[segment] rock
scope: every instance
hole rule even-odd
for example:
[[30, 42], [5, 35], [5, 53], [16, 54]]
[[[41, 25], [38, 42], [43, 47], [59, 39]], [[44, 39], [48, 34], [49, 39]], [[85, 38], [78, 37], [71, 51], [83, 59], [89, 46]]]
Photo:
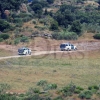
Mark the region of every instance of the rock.
[[5, 10], [4, 13], [7, 17], [10, 15], [10, 11], [9, 10]]
[[28, 10], [26, 4], [22, 3], [24, 4], [21, 4], [20, 9], [21, 12], [25, 12], [28, 13]]

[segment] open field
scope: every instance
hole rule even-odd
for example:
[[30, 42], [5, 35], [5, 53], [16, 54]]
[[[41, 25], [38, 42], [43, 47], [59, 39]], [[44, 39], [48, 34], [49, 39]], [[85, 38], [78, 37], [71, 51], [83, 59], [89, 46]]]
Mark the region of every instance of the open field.
[[57, 83], [59, 88], [71, 82], [75, 83], [77, 85], [84, 87], [86, 87], [90, 85], [95, 85], [93, 84], [99, 85], [100, 83], [100, 50], [95, 50], [97, 51], [73, 52], [65, 52], [56, 54], [48, 55], [43, 55], [35, 57], [35, 56], [24, 58], [19, 58], [3, 60], [0, 61], [0, 83], [6, 83], [12, 86], [10, 91], [17, 92], [23, 92], [27, 90], [28, 90], [29, 87], [36, 87], [37, 82], [38, 82], [41, 80], [46, 80], [50, 83]]

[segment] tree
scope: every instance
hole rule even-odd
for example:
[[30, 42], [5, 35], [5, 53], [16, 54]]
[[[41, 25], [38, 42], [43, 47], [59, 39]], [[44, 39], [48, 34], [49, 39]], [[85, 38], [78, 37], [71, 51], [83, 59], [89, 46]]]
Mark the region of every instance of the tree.
[[43, 9], [42, 11], [42, 5], [37, 3], [38, 4], [35, 4], [31, 5], [32, 10], [37, 14], [42, 14]]
[[0, 5], [1, 17], [4, 18], [4, 12], [5, 10], [9, 10], [13, 9], [14, 10], [18, 10], [22, 2], [24, 2], [24, 0], [0, 0]]
[[46, 1], [50, 4], [54, 3], [55, 0], [48, 0]]
[[7, 21], [0, 19], [0, 31], [4, 31], [6, 29], [10, 29], [10, 25]]
[[57, 21], [53, 21], [51, 24], [50, 29], [53, 30], [58, 30], [58, 22]]
[[9, 38], [10, 36], [7, 34], [0, 34], [0, 38], [1, 38], [5, 40]]
[[76, 33], [78, 33], [76, 34], [80, 36], [82, 31], [82, 29], [81, 25], [79, 21], [74, 21], [72, 24], [71, 29], [70, 27], [70, 31], [72, 31]]
[[100, 0], [99, 0], [97, 2], [100, 6]]

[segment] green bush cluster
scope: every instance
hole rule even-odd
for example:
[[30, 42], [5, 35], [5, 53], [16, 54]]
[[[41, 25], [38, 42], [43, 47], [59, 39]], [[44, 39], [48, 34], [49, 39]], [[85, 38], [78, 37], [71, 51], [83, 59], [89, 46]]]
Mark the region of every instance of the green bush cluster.
[[0, 31], [2, 32], [6, 30], [8, 31], [13, 27], [9, 24], [10, 23], [5, 20], [1, 19], [0, 19]]
[[100, 39], [100, 33], [98, 33], [93, 36], [95, 39]]
[[[91, 99], [92, 100], [93, 98], [94, 93], [97, 97], [98, 96], [99, 99], [100, 95], [100, 87], [96, 85], [88, 86], [88, 88], [83, 88], [79, 86], [77, 86], [73, 83], [72, 82], [64, 87], [60, 88], [62, 89], [57, 90], [57, 95], [56, 97], [52, 97], [54, 96], [52, 95], [54, 92], [54, 90], [52, 94], [52, 92], [51, 93], [52, 89], [57, 89], [57, 84], [51, 84], [49, 83], [45, 80], [39, 80], [41, 81], [37, 82], [38, 89], [37, 87], [33, 88], [34, 87], [29, 88], [29, 89], [26, 93], [22, 94], [15, 94], [17, 93], [12, 94], [8, 93], [6, 95], [6, 90], [10, 89], [10, 86], [7, 84], [2, 84], [1, 82], [0, 87], [0, 100], [66, 100], [68, 97], [69, 99], [72, 98], [73, 100], [73, 96], [74, 96], [83, 100]], [[41, 87], [45, 88], [45, 90], [41, 89], [42, 88], [38, 86], [43, 86]]]
[[63, 39], [68, 40], [77, 40], [78, 36], [76, 33], [72, 32], [65, 31], [64, 33], [64, 31], [59, 33], [56, 32], [52, 34], [52, 38], [54, 39], [61, 40]]
[[92, 95], [93, 95], [91, 91], [85, 91], [79, 94], [79, 98], [84, 99], [84, 98], [87, 99], [91, 99]]
[[16, 45], [20, 43], [21, 42], [26, 43], [24, 42], [29, 42], [29, 38], [27, 36], [23, 36], [21, 37], [15, 38], [14, 43]]
[[5, 34], [4, 33], [0, 34], [0, 42], [2, 42], [4, 40], [9, 39], [10, 35], [9, 37], [9, 34]]

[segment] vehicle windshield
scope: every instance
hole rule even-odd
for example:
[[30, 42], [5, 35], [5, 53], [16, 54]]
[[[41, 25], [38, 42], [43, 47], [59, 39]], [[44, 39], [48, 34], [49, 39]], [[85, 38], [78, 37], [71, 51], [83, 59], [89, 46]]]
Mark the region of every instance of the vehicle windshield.
[[61, 44], [60, 47], [61, 48], [65, 48], [66, 45], [65, 44]]
[[20, 53], [24, 52], [24, 49], [18, 49], [19, 54]]

